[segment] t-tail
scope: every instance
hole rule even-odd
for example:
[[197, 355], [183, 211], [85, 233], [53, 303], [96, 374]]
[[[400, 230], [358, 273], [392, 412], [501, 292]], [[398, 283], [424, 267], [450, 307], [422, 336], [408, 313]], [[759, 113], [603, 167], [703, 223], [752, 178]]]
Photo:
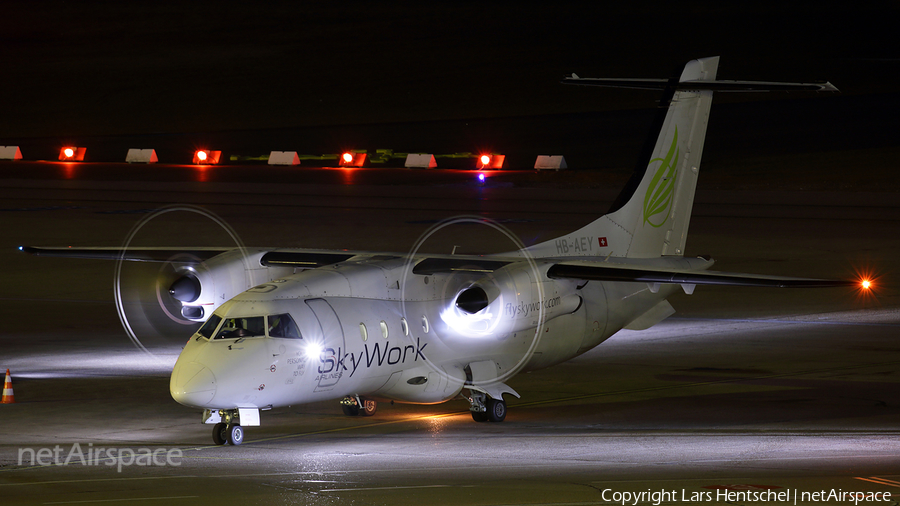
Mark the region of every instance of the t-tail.
[[684, 252], [709, 116], [714, 91], [787, 91], [791, 90], [838, 91], [829, 83], [786, 83], [743, 81], [716, 81], [719, 56], [689, 61], [678, 79], [632, 79], [580, 78], [574, 74], [563, 81], [570, 84], [663, 90], [661, 105], [665, 110], [660, 129], [652, 148], [607, 214], [574, 232], [530, 247], [529, 252], [536, 257], [608, 257], [653, 258], [663, 256], [682, 256]]

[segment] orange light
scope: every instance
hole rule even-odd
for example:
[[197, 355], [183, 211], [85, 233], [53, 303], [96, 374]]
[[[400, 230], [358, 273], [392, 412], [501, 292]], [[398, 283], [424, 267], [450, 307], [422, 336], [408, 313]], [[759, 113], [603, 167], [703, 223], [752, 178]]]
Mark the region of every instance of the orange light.
[[65, 156], [69, 158], [71, 158], [75, 153], [74, 149], [70, 148], [65, 148], [64, 151]]
[[202, 161], [204, 161], [206, 160], [208, 156], [206, 152], [201, 150], [196, 153], [198, 159]]
[[353, 161], [353, 155], [350, 153], [343, 153], [342, 158], [344, 162], [349, 164], [350, 163]]
[[870, 280], [866, 279], [865, 279], [860, 282], [861, 287], [865, 290], [868, 290], [872, 288], [872, 284]]
[[480, 158], [481, 163], [485, 166], [487, 166], [490, 162], [491, 160], [490, 156], [486, 155], [482, 155]]

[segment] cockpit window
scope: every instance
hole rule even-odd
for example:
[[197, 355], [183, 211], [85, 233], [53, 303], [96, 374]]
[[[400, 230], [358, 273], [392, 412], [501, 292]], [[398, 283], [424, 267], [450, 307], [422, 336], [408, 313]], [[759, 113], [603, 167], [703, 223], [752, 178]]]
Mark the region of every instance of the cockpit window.
[[226, 318], [221, 328], [215, 338], [216, 339], [243, 338], [252, 337], [265, 336], [265, 328], [264, 317], [259, 316], [257, 317], [231, 318]]
[[301, 339], [301, 335], [297, 326], [290, 314], [284, 313], [286, 314], [268, 315], [269, 336], [272, 337], [284, 338]]
[[213, 314], [201, 327], [197, 332], [208, 339], [210, 338], [222, 319], [219, 315]]

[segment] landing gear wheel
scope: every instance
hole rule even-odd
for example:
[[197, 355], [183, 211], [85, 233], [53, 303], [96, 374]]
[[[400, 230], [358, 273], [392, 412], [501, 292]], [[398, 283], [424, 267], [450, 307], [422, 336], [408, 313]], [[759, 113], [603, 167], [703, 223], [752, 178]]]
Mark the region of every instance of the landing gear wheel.
[[364, 398], [361, 399], [362, 407], [358, 412], [363, 416], [371, 416], [375, 414], [377, 407], [377, 402], [373, 400]]
[[242, 426], [235, 424], [231, 424], [226, 427], [225, 431], [227, 435], [227, 439], [230, 444], [235, 446], [239, 445], [243, 442], [244, 436], [244, 432]]
[[352, 405], [342, 403], [341, 405], [343, 413], [347, 416], [358, 416], [360, 412], [359, 406], [354, 404]]
[[490, 422], [501, 422], [505, 419], [507, 410], [504, 400], [488, 399], [487, 404], [487, 417]]
[[487, 422], [488, 420], [488, 413], [484, 412], [481, 412], [471, 411], [472, 417], [475, 422]]
[[223, 445], [228, 442], [226, 430], [227, 424], [223, 423], [218, 423], [214, 425], [212, 435], [214, 444], [219, 445]]

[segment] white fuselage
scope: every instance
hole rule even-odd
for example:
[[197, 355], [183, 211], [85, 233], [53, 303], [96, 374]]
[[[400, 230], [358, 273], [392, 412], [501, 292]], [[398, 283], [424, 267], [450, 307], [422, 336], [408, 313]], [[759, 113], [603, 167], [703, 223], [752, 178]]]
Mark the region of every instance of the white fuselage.
[[[189, 339], [172, 372], [170, 387], [173, 397], [182, 404], [209, 409], [258, 408], [284, 406], [356, 395], [376, 399], [427, 404], [451, 400], [466, 386], [484, 387], [488, 392], [518, 372], [546, 367], [569, 359], [597, 345], [670, 294], [672, 286], [653, 294], [645, 283], [581, 283], [546, 278], [547, 262], [517, 263], [490, 273], [457, 272], [422, 276], [410, 274], [410, 263], [397, 259], [348, 262], [298, 273], [255, 286], [218, 307], [214, 313], [224, 321], [267, 317], [270, 326], [274, 315], [290, 314], [299, 331], [298, 337], [273, 337], [271, 331], [240, 337], [224, 333], [225, 323]], [[491, 302], [482, 310], [470, 315], [454, 304], [461, 291], [476, 285], [483, 289]]]

